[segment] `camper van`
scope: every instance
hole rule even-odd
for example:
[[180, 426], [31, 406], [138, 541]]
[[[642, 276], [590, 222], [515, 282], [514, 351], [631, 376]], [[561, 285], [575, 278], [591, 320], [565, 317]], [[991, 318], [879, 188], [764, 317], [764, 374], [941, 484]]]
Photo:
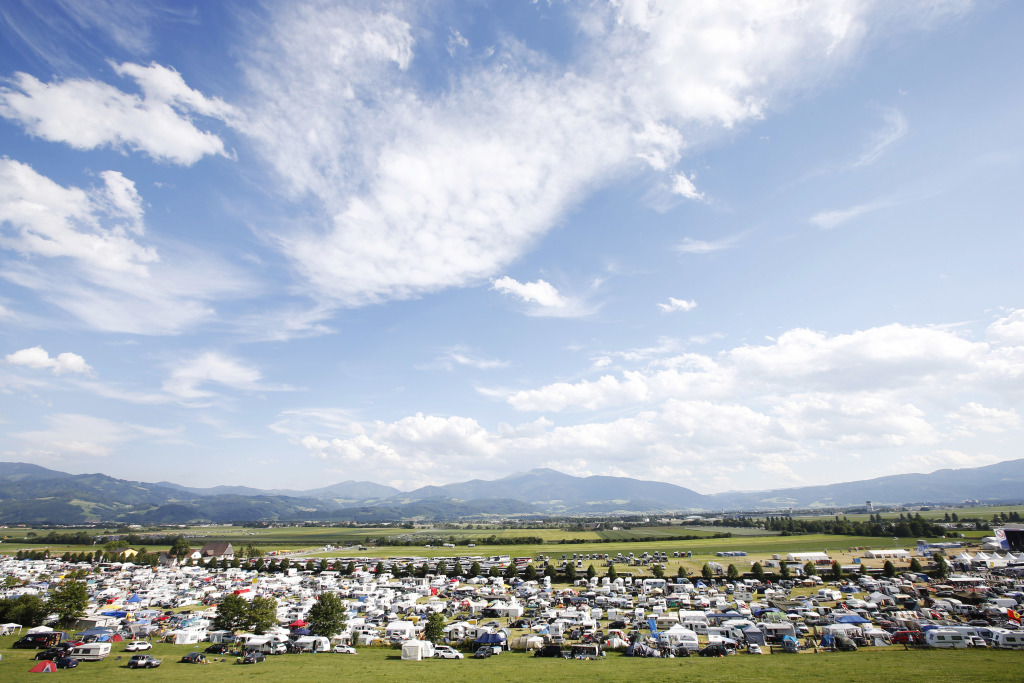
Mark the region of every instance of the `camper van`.
[[111, 653], [111, 644], [107, 642], [94, 642], [73, 647], [66, 656], [83, 661], [100, 661]]
[[925, 632], [925, 642], [927, 646], [938, 648], [966, 648], [968, 645], [968, 639], [963, 633], [950, 629], [932, 629]]
[[1024, 632], [1006, 630], [1002, 630], [996, 634], [995, 641], [996, 647], [1007, 649], [1024, 649]]

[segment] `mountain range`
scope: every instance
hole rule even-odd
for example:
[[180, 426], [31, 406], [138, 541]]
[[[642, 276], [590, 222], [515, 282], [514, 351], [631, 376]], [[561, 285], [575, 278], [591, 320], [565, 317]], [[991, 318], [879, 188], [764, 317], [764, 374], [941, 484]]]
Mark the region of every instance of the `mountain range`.
[[941, 470], [928, 474], [906, 474], [826, 485], [753, 492], [730, 492], [707, 495], [670, 483], [605, 476], [576, 477], [550, 469], [536, 469], [495, 480], [478, 479], [439, 486], [428, 486], [407, 492], [371, 482], [347, 481], [311, 490], [263, 489], [225, 485], [206, 488], [184, 486], [168, 482], [150, 483], [122, 480], [102, 474], [69, 474], [26, 463], [0, 462], [0, 522], [71, 524], [99, 522], [151, 524], [275, 520], [365, 521], [434, 520], [492, 517], [744, 511], [846, 507], [866, 504], [957, 503], [968, 499], [997, 504], [1024, 501], [1024, 458], [976, 468]]

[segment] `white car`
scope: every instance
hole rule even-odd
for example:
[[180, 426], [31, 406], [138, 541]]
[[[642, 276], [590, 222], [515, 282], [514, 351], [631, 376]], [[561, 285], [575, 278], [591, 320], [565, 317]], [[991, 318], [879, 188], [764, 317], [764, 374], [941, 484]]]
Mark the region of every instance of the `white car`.
[[434, 658], [453, 659], [464, 659], [464, 655], [461, 653], [448, 646], [442, 645], [437, 645], [434, 649], [435, 651]]
[[332, 651], [333, 653], [350, 654], [357, 654], [357, 651], [353, 647], [339, 644], [334, 647]]
[[129, 641], [125, 647], [125, 652], [136, 652], [150, 650], [152, 649], [152, 643], [145, 641]]

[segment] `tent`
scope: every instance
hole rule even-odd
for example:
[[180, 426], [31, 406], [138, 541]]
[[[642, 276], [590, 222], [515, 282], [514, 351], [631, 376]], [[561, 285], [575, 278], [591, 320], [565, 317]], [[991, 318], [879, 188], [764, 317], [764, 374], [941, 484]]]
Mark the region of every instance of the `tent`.
[[743, 635], [748, 644], [755, 644], [761, 646], [767, 645], [764, 633], [755, 626], [751, 625], [743, 629]]
[[660, 657], [660, 652], [639, 642], [634, 642], [622, 653], [626, 656], [635, 657]]
[[55, 662], [51, 660], [42, 660], [30, 669], [29, 673], [52, 673], [57, 672], [57, 667]]
[[499, 633], [486, 633], [479, 636], [474, 642], [478, 645], [503, 645], [505, 641], [505, 636]]
[[433, 644], [428, 641], [412, 640], [408, 640], [402, 644], [401, 657], [402, 661], [420, 661], [425, 658], [429, 658], [433, 656]]
[[872, 622], [857, 614], [845, 614], [835, 618], [835, 623], [852, 624], [868, 624]]

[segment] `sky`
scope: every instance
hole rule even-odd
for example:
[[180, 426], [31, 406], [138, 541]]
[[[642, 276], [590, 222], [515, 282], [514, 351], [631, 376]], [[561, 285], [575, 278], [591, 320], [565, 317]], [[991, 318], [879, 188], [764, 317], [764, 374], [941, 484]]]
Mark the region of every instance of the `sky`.
[[1024, 232], [1021, 221], [1024, 97], [1024, 4], [983, 0], [883, 1], [851, 0], [376, 2], [151, 2], [12, 0], [0, 4], [0, 458], [66, 471], [199, 486], [230, 484], [302, 490], [347, 480], [372, 481], [402, 488], [505, 476], [537, 467], [671, 482], [703, 493], [778, 488], [983, 465], [1021, 457], [1024, 374]]

